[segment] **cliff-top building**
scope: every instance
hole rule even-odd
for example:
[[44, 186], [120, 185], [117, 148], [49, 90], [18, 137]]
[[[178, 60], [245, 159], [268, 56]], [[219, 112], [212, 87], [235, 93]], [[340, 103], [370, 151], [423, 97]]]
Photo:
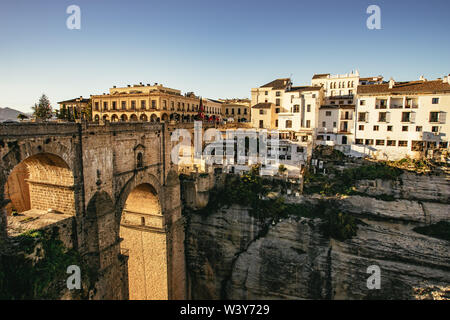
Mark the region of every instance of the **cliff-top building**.
[[[180, 90], [169, 88], [157, 83], [153, 85], [140, 83], [136, 85], [124, 87], [114, 87], [110, 89], [108, 94], [98, 95], [91, 95], [92, 105], [92, 117], [94, 121], [109, 121], [113, 122], [122, 121], [146, 121], [157, 122], [162, 121], [167, 122], [172, 120], [182, 122], [192, 122], [198, 114], [200, 106], [200, 98], [196, 96], [191, 92], [182, 95]], [[215, 100], [202, 98], [203, 110], [205, 117], [212, 120], [221, 119], [222, 103]]]
[[440, 79], [429, 81], [422, 77], [418, 81], [396, 82], [392, 79], [387, 83], [358, 86], [358, 102], [356, 107], [357, 117], [355, 144], [364, 148], [364, 152], [379, 158], [394, 160], [409, 156], [415, 158], [425, 156], [431, 156], [435, 153], [447, 152], [450, 129], [446, 116], [450, 109], [450, 75]]

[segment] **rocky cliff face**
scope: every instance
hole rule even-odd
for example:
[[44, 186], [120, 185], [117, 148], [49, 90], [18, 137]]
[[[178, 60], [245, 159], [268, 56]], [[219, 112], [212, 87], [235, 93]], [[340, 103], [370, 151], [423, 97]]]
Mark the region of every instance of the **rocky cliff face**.
[[[412, 229], [418, 226], [425, 226], [441, 221], [450, 221], [448, 198], [448, 185], [442, 178], [428, 184], [421, 181], [414, 181], [416, 188], [404, 193], [413, 196], [395, 201], [382, 201], [370, 197], [354, 196], [336, 201], [339, 208], [359, 218], [357, 235], [350, 239], [339, 241], [324, 235], [320, 229], [321, 219], [295, 216], [278, 221], [260, 221], [250, 216], [248, 210], [237, 205], [220, 209], [206, 216], [190, 213], [186, 233], [186, 250], [190, 297], [194, 299], [294, 299], [410, 299], [421, 298], [419, 293], [450, 298], [450, 241], [420, 234]], [[381, 273], [381, 289], [368, 289], [367, 282], [372, 273], [368, 273], [368, 266], [379, 266]], [[434, 188], [441, 183], [439, 195], [430, 190], [418, 190], [418, 186]], [[295, 198], [295, 202], [316, 202], [318, 197], [308, 198]], [[386, 189], [395, 190], [395, 186], [390, 185], [379, 193], [386, 194]], [[407, 179], [422, 179], [408, 175]]]

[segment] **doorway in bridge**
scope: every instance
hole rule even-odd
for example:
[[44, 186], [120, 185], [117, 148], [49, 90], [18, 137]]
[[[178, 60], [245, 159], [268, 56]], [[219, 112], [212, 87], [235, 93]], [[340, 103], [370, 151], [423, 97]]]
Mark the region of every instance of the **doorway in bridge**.
[[155, 300], [163, 300], [168, 299], [167, 239], [164, 224], [160, 202], [156, 190], [149, 184], [141, 184], [134, 188], [127, 198], [122, 214], [120, 229], [120, 237], [123, 239], [121, 243], [121, 254], [128, 256], [128, 270], [129, 298], [132, 300], [140, 299]]
[[15, 236], [32, 229], [37, 229], [74, 215], [75, 215], [74, 184], [74, 178], [72, 172], [67, 164], [63, 159], [56, 155], [48, 153], [39, 153], [24, 160], [14, 167], [10, 173], [4, 188], [4, 198], [10, 202], [4, 208], [6, 216], [7, 226], [6, 231], [9, 236]]

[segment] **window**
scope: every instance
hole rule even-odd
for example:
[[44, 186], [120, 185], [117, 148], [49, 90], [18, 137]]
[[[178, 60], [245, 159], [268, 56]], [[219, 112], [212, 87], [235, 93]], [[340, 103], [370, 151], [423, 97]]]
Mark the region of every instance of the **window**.
[[[163, 109], [166, 110], [167, 110], [167, 101], [165, 100], [163, 100]], [[189, 110], [189, 103], [188, 105], [188, 112]]]
[[99, 103], [97, 102], [95, 102], [94, 107], [95, 105], [95, 110], [98, 111], [99, 109]]
[[131, 102], [131, 110], [135, 110], [136, 106], [136, 102], [137, 101], [133, 100]]
[[339, 104], [342, 105], [344, 104], [344, 101], [340, 100], [342, 101], [339, 101]]
[[387, 140], [387, 146], [396, 146], [396, 141], [394, 140]]
[[229, 109], [227, 108], [225, 112], [226, 115], [230, 114], [229, 113]]
[[264, 122], [265, 121], [261, 120], [259, 122], [259, 128], [263, 128], [264, 126]]
[[326, 127], [326, 122], [324, 122], [326, 121], [322, 122], [322, 127]]
[[355, 142], [357, 144], [362, 145], [363, 143], [363, 139], [356, 139]]
[[387, 126], [387, 131], [393, 131], [393, 127], [394, 126], [391, 125]]
[[435, 122], [439, 122], [439, 112], [430, 112], [430, 118], [429, 122], [431, 123]]
[[238, 110], [237, 114], [241, 115], [239, 114], [241, 114], [241, 109], [239, 107]]
[[379, 117], [378, 121], [381, 122], [386, 122], [387, 117], [386, 116], [387, 113], [385, 112], [379, 112]]
[[277, 97], [281, 96], [281, 92], [279, 91], [277, 91], [276, 94]]
[[439, 131], [439, 127], [437, 126], [432, 126], [432, 130], [430, 130], [434, 133], [438, 133]]
[[297, 146], [297, 152], [299, 153], [303, 153], [304, 152], [304, 148], [302, 147]]
[[407, 132], [408, 130], [408, 126], [402, 126], [402, 130], [403, 132]]
[[348, 100], [347, 102], [348, 104], [352, 104], [353, 101], [352, 100]]
[[364, 129], [364, 125], [359, 125], [358, 128], [359, 131], [363, 131]]
[[316, 94], [312, 94], [312, 98], [316, 98]]
[[298, 113], [299, 111], [299, 105], [294, 105], [293, 110], [294, 113]]
[[311, 110], [311, 106], [309, 103], [307, 106], [307, 112], [310, 112]]
[[143, 166], [143, 155], [140, 151], [137, 155], [137, 165], [136, 163], [137, 168], [142, 168]]
[[286, 128], [292, 128], [292, 121], [290, 120], [286, 120]]
[[126, 109], [126, 103], [127, 102], [123, 101], [121, 103], [121, 109], [124, 110]]
[[330, 111], [326, 111], [326, 116], [331, 116], [332, 112]]
[[333, 122], [333, 127], [336, 128], [337, 127], [337, 123], [335, 122]]
[[400, 121], [405, 122], [410, 122], [410, 116], [411, 112], [402, 112], [402, 120]]
[[259, 112], [260, 115], [264, 115], [265, 113], [263, 109], [260, 109]]
[[116, 110], [117, 105], [116, 107], [117, 104], [116, 101], [113, 101], [112, 104], [112, 109], [115, 110]]
[[439, 98], [432, 98], [432, 104], [439, 104]]
[[360, 100], [360, 105], [362, 106], [366, 105], [366, 101], [364, 100]]
[[331, 138], [328, 134], [326, 137], [327, 142], [328, 141], [332, 140], [331, 139]]
[[416, 132], [421, 132], [422, 130], [422, 126], [416, 126]]
[[268, 91], [265, 91], [265, 95], [268, 95]]
[[108, 110], [108, 103], [106, 102], [104, 102], [103, 107], [104, 110]]
[[367, 117], [366, 112], [359, 112], [358, 115], [358, 121], [361, 122], [366, 122]]
[[310, 128], [310, 120], [307, 120], [306, 123], [306, 128]]
[[385, 144], [385, 140], [376, 140], [376, 145], [379, 146], [384, 146]]
[[365, 145], [373, 145], [374, 142], [373, 139], [366, 139], [365, 141]]
[[247, 109], [244, 109], [244, 115], [247, 115]]
[[278, 127], [278, 120], [279, 119], [275, 120], [275, 127]]
[[152, 108], [155, 109], [156, 107], [156, 100], [152, 100]]
[[280, 108], [276, 108], [275, 111], [275, 113], [280, 113]]
[[276, 106], [280, 106], [280, 100], [278, 97], [276, 100]]
[[407, 147], [408, 143], [408, 141], [403, 140], [399, 140], [398, 142], [398, 146], [401, 147]]
[[145, 100], [141, 100], [141, 109], [145, 110], [146, 106], [146, 101]]
[[378, 125], [374, 125], [373, 127], [373, 131], [379, 131], [379, 126]]
[[231, 114], [234, 115], [235, 111], [234, 113], [235, 109], [232, 108], [231, 110]]

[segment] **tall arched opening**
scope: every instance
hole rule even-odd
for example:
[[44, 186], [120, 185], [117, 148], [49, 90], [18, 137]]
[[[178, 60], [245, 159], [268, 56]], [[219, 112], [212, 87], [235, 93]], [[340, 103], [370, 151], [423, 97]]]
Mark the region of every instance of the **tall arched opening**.
[[160, 201], [157, 193], [154, 187], [146, 182], [135, 187], [128, 196], [123, 209], [120, 223], [121, 253], [128, 256], [128, 272], [129, 298], [132, 300], [140, 299], [159, 300], [164, 300], [169, 298], [168, 282], [167, 247], [167, 239]]

